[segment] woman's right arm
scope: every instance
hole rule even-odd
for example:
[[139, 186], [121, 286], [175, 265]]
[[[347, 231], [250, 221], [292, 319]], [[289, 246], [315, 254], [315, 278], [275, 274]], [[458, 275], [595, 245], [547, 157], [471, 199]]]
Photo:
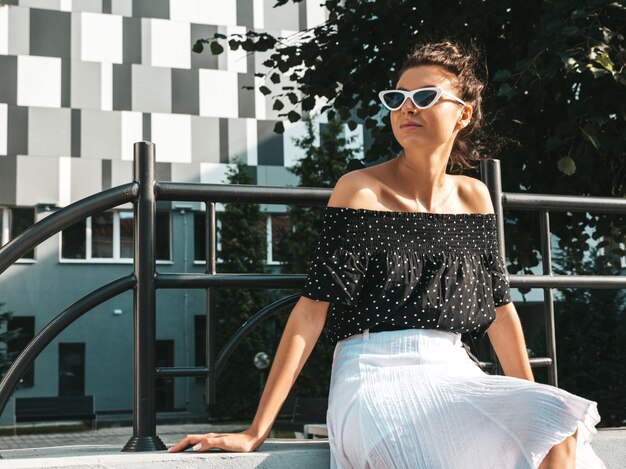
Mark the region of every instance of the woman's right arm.
[[266, 439], [276, 417], [286, 398], [314, 347], [323, 329], [328, 311], [329, 303], [324, 301], [318, 301], [302, 296], [292, 310], [283, 333], [255, 416], [249, 428], [245, 432], [226, 434], [210, 433], [202, 435], [188, 435], [170, 449], [170, 452], [182, 451], [192, 446], [195, 451], [206, 451], [212, 448], [218, 448], [228, 451], [248, 452], [256, 450]]
[[[274, 421], [288, 394], [314, 347], [324, 327], [330, 302], [313, 300], [302, 295], [291, 312], [282, 336], [255, 416], [250, 427], [245, 432], [225, 434], [210, 433], [202, 435], [189, 435], [171, 448], [170, 452], [182, 451], [191, 446], [196, 451], [206, 451], [212, 448], [218, 448], [229, 451], [249, 452], [257, 449], [267, 438]], [[342, 176], [336, 183], [328, 203], [329, 206], [350, 207], [358, 207], [374, 203], [377, 198], [359, 169]]]

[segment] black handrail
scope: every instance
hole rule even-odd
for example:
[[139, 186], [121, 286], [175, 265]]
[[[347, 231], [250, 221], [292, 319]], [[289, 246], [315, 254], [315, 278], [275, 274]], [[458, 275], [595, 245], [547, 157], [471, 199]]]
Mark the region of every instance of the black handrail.
[[[294, 294], [280, 299], [260, 310], [242, 324], [235, 333], [224, 346], [220, 352], [214, 367], [215, 378], [218, 379], [222, 372], [228, 360], [236, 348], [247, 335], [260, 323], [284, 308], [296, 303], [301, 296], [300, 294]], [[211, 370], [206, 367], [162, 367], [156, 369], [156, 376], [163, 377], [206, 376]]]
[[0, 248], [0, 274], [28, 252], [52, 236], [80, 221], [101, 211], [129, 202], [133, 202], [137, 197], [139, 186], [137, 182], [132, 182], [103, 191], [71, 204], [58, 211], [53, 213], [26, 229], [12, 240]]
[[[207, 383], [207, 404], [215, 403], [215, 383], [234, 349], [257, 324], [296, 300], [300, 295], [288, 296], [262, 309], [242, 325], [216, 357], [215, 346], [215, 310], [213, 288], [228, 287], [263, 288], [297, 287], [303, 284], [306, 275], [244, 274], [218, 274], [215, 269], [216, 257], [216, 202], [240, 202], [321, 205], [327, 202], [332, 189], [322, 188], [157, 182], [155, 178], [155, 146], [147, 141], [134, 144], [134, 182], [107, 190], [67, 206], [38, 222], [0, 249], [0, 274], [21, 257], [46, 239], [88, 216], [124, 203], [134, 202], [134, 273], [97, 289], [69, 307], [45, 326], [20, 354], [0, 383], [0, 413], [4, 408], [16, 385], [43, 348], [82, 314], [112, 297], [134, 288], [134, 338], [133, 435], [125, 447], [125, 451], [143, 451], [166, 448], [156, 434], [156, 418], [153, 380], [158, 376], [182, 377], [205, 376]], [[155, 368], [155, 324], [156, 290], [161, 288], [199, 288], [207, 290], [207, 367]], [[160, 274], [156, 272], [154, 241], [157, 200], [197, 201], [206, 202], [205, 225], [207, 229], [206, 252], [206, 272], [202, 274]], [[543, 194], [510, 194], [501, 191], [499, 160], [481, 161], [481, 178], [489, 188], [496, 214], [500, 252], [504, 255], [503, 210], [508, 209], [539, 210], [541, 218], [542, 258], [550, 257], [548, 210], [593, 211], [626, 214], [626, 200], [614, 198], [559, 196]], [[544, 262], [544, 275], [510, 275], [511, 287], [544, 287], [548, 349], [550, 357], [531, 359], [531, 366], [549, 367], [551, 384], [557, 386], [552, 288], [563, 287], [604, 288], [626, 288], [626, 278], [611, 276], [552, 276], [550, 262]], [[496, 356], [491, 349], [496, 372], [500, 372]], [[482, 362], [487, 368], [493, 364]]]
[[[564, 287], [605, 288], [624, 288], [626, 281], [624, 277], [610, 276], [590, 276], [568, 275], [554, 276], [552, 272], [549, 210], [585, 212], [595, 210], [607, 213], [626, 213], [626, 199], [615, 198], [540, 194], [504, 193], [501, 187], [500, 160], [484, 160], [480, 162], [481, 178], [489, 188], [497, 220], [498, 239], [500, 252], [505, 259], [504, 226], [503, 209], [539, 210], [540, 220], [541, 254], [543, 275], [508, 275], [511, 287], [541, 287], [544, 291], [544, 311], [546, 336], [547, 358], [529, 360], [532, 366], [546, 366], [548, 370], [548, 380], [551, 385], [558, 386], [558, 373], [556, 359], [556, 343], [553, 288]], [[500, 375], [502, 370], [494, 350], [491, 346], [490, 351], [494, 371]]]

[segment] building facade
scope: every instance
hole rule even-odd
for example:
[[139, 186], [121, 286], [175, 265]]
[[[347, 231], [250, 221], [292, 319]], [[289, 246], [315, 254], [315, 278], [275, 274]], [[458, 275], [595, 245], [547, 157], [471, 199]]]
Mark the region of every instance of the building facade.
[[[272, 132], [279, 118], [270, 98], [258, 92], [258, 85], [277, 86], [254, 75], [263, 71], [264, 54], [249, 55], [237, 50], [214, 56], [208, 51], [198, 55], [190, 49], [197, 39], [222, 34], [244, 33], [252, 29], [286, 37], [324, 22], [327, 14], [318, 0], [309, 0], [273, 8], [275, 0], [17, 0], [0, 2], [0, 244], [5, 244], [22, 230], [60, 208], [94, 193], [132, 181], [132, 143], [146, 139], [157, 144], [157, 179], [184, 182], [225, 183], [227, 170], [239, 159], [248, 165], [256, 185], [298, 185], [298, 179], [286, 169], [302, 156], [293, 139], [305, 135], [304, 123], [285, 123], [285, 134]], [[6, 352], [16, 351], [58, 313], [92, 290], [132, 270], [132, 207], [124, 206], [92, 217], [43, 243], [0, 276], [0, 303], [15, 314], [11, 320], [0, 321], [0, 329], [21, 329], [21, 337], [4, 347]], [[24, 397], [82, 394], [94, 395], [98, 414], [125, 412], [132, 408], [132, 296], [128, 293], [108, 301], [73, 324], [42, 353], [15, 396]], [[190, 290], [158, 292], [158, 355], [159, 365], [195, 366], [195, 319], [204, 314], [204, 293]], [[204, 270], [199, 228], [202, 204], [176, 202], [159, 207], [157, 255], [160, 272], [191, 272]], [[159, 383], [159, 409], [200, 414], [204, 411], [204, 385], [191, 378]], [[268, 264], [280, 269], [280, 252], [272, 252], [272, 237], [288, 224], [285, 206], [261, 205], [267, 216]], [[13, 423], [13, 399], [0, 417], [0, 425]], [[355, 146], [363, 145], [361, 125], [351, 135], [357, 136]]]

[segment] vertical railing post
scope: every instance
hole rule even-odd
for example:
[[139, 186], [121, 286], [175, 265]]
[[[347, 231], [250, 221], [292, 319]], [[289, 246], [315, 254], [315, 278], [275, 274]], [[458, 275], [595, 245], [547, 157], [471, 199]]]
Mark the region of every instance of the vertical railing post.
[[[496, 159], [482, 160], [480, 167], [481, 173], [481, 178], [488, 187], [496, 216], [498, 243], [500, 253], [505, 260], [504, 218], [503, 214], [502, 199], [501, 174], [500, 167], [500, 160]], [[492, 346], [490, 348], [490, 359], [495, 365], [493, 372], [496, 374], [503, 374], [502, 367]]]
[[[216, 380], [215, 365], [217, 356], [216, 331], [216, 289], [209, 287], [206, 291], [206, 356], [207, 367], [209, 371], [207, 375], [205, 387], [206, 391], [206, 396], [205, 401], [208, 406], [214, 406], [216, 402]], [[206, 273], [212, 275], [216, 274], [216, 260], [217, 256], [216, 247], [216, 207], [214, 202], [207, 202], [205, 216], [206, 240], [205, 245]]]
[[137, 281], [134, 291], [134, 369], [133, 392], [133, 435], [121, 451], [148, 451], [163, 450], [167, 448], [156, 434], [155, 381], [156, 345], [155, 234], [156, 212], [155, 181], [155, 144], [148, 142], [136, 142], [134, 146], [134, 180], [140, 184], [138, 197], [134, 205], [134, 272]]
[[[546, 339], [546, 349], [548, 352], [548, 357], [552, 359], [548, 369], [548, 381], [550, 385], [558, 387], [556, 352], [556, 348], [554, 299], [552, 287], [543, 288], [545, 321]], [[550, 226], [549, 211], [542, 209], [540, 213], [541, 252], [543, 275], [553, 275], [552, 270], [550, 236]]]

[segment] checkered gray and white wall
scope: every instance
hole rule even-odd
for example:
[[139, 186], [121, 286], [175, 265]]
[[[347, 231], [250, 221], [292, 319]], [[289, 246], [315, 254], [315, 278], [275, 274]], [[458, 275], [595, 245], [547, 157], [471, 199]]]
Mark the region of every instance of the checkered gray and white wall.
[[275, 0], [16, 0], [0, 2], [0, 187], [0, 205], [26, 206], [45, 203], [62, 206], [104, 189], [130, 181], [133, 141], [148, 140], [156, 143], [159, 178], [165, 180], [223, 183], [227, 168], [238, 156], [255, 170], [257, 184], [298, 184], [296, 177], [286, 170], [302, 155], [291, 140], [305, 132], [302, 123], [290, 124], [281, 136], [272, 131], [278, 115], [271, 107], [271, 99], [258, 92], [242, 89], [263, 80], [254, 76], [264, 59], [262, 54], [247, 56], [241, 51], [228, 51], [220, 56], [190, 51], [195, 40], [218, 33], [244, 33], [248, 29], [262, 30], [285, 36], [324, 22], [326, 12], [318, 0], [310, 0], [274, 8]]

